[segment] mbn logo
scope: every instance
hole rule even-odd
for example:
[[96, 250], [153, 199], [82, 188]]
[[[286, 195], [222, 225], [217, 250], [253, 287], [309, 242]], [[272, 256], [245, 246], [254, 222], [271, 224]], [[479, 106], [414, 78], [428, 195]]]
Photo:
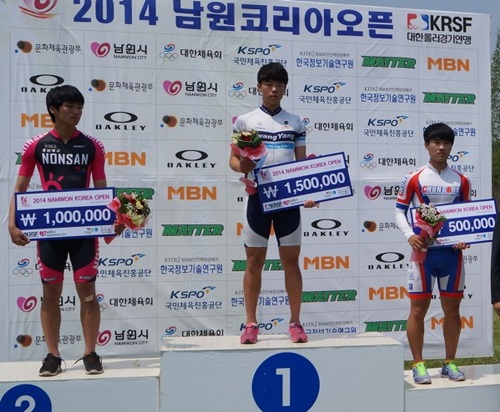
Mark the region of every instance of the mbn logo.
[[114, 166], [134, 166], [138, 165], [142, 166], [146, 166], [146, 153], [142, 152], [143, 153], [127, 152], [108, 152], [105, 154], [105, 158], [107, 165]]
[[310, 258], [306, 257], [304, 259], [304, 270], [308, 270], [311, 265], [316, 270], [325, 270], [338, 269], [342, 268], [347, 269], [350, 267], [350, 261], [349, 256], [339, 257], [341, 256], [321, 256], [319, 257]]
[[211, 188], [207, 187], [191, 186], [182, 186], [177, 188], [170, 186], [167, 189], [167, 199], [171, 200], [177, 197], [183, 200], [217, 200], [217, 187], [213, 187]]
[[30, 116], [24, 112], [21, 116], [21, 127], [26, 127], [30, 124], [37, 128], [41, 127], [44, 128], [52, 128], [54, 125], [51, 119], [49, 114], [34, 114]]
[[451, 58], [440, 58], [434, 59], [429, 57], [427, 60], [427, 69], [430, 70], [435, 66], [438, 70], [449, 71], [465, 71], [470, 72], [470, 59], [464, 59], [466, 60]]
[[[463, 329], [467, 328], [472, 329], [474, 328], [474, 317], [470, 316], [467, 318], [463, 316], [461, 316], [461, 328]], [[430, 321], [431, 327], [433, 330], [440, 326], [444, 323], [444, 317], [437, 319], [439, 318], [432, 317]]]
[[395, 286], [391, 286], [387, 287], [381, 287], [377, 289], [369, 287], [369, 300], [374, 300], [376, 296], [381, 300], [392, 300], [403, 299], [409, 297], [409, 294], [406, 288], [402, 286], [399, 287]]

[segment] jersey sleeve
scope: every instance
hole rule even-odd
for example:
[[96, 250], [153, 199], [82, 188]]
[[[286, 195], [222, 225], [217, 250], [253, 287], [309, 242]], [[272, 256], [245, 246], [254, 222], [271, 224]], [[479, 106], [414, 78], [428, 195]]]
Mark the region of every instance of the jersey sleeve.
[[295, 139], [295, 146], [298, 147], [302, 146], [306, 146], [306, 130], [307, 132], [306, 125], [306, 120], [301, 117], [298, 117], [298, 122], [299, 122], [297, 130], [297, 135]]
[[466, 175], [461, 174], [461, 191], [460, 200], [458, 201], [465, 202], [472, 200], [471, 199], [471, 194], [472, 188], [470, 180]]
[[36, 138], [31, 139], [24, 143], [21, 156], [21, 165], [18, 173], [22, 176], [29, 177], [33, 176], [34, 171], [36, 164], [35, 152], [36, 142]]
[[94, 180], [99, 180], [106, 179], [105, 168], [105, 150], [103, 144], [98, 140], [94, 138], [89, 136], [89, 138], [93, 141], [95, 148], [95, 157], [92, 164], [92, 176]]
[[408, 220], [407, 216], [408, 210], [411, 204], [418, 185], [418, 173], [414, 172], [408, 174], [402, 179], [401, 186], [396, 199], [395, 218], [395, 222], [401, 232], [407, 240], [414, 234], [413, 230]]

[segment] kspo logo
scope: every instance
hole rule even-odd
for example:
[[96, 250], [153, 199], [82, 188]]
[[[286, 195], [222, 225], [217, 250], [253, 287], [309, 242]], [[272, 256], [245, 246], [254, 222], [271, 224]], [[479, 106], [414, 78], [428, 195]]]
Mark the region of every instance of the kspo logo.
[[304, 231], [303, 236], [306, 237], [332, 237], [347, 236], [349, 232], [344, 230], [336, 230], [343, 224], [339, 221], [334, 219], [320, 219], [312, 222], [311, 225], [314, 230], [312, 231]]
[[60, 76], [49, 74], [41, 74], [30, 77], [29, 80], [35, 86], [29, 87], [21, 87], [21, 93], [47, 93], [51, 87], [55, 87], [64, 83], [64, 79]]
[[270, 54], [283, 46], [276, 44], [272, 44], [265, 47], [255, 47], [239, 46], [237, 54], [250, 55], [258, 55], [256, 54], [266, 55], [266, 56]]
[[192, 149], [186, 149], [188, 150], [183, 150], [176, 153], [174, 156], [182, 162], [168, 162], [167, 165], [168, 168], [175, 168], [198, 169], [214, 169], [217, 163], [205, 162], [202, 161], [208, 158], [208, 154], [203, 151]]
[[105, 120], [113, 124], [96, 124], [96, 130], [106, 130], [129, 131], [144, 131], [146, 127], [145, 125], [140, 125], [132, 124], [138, 120], [138, 116], [133, 113], [122, 111], [117, 111], [108, 113], [103, 116]]
[[304, 87], [303, 92], [308, 93], [328, 93], [332, 94], [334, 93], [339, 89], [347, 83], [340, 82], [336, 82], [331, 85], [318, 85], [308, 84], [304, 85]]
[[401, 262], [405, 259], [404, 255], [398, 252], [384, 252], [379, 254], [374, 258], [380, 263], [374, 264], [369, 264], [368, 267], [369, 270], [388, 270], [395, 269], [399, 270], [405, 268], [405, 264]]

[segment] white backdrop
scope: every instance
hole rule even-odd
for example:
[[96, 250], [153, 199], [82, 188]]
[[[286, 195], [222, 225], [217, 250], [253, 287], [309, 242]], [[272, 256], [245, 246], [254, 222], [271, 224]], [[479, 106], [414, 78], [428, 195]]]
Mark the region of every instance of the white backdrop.
[[[308, 119], [308, 154], [346, 153], [355, 196], [322, 204], [319, 209], [303, 210], [303, 246], [301, 260], [304, 280], [303, 321], [310, 336], [338, 337], [377, 330], [404, 341], [408, 308], [405, 269], [410, 249], [394, 223], [395, 196], [403, 175], [428, 161], [422, 138], [423, 128], [436, 121], [447, 122], [458, 134], [449, 161], [452, 167], [471, 176], [474, 199], [491, 198], [490, 52], [488, 15], [286, 1], [102, 0], [84, 2], [3, 0], [0, 4], [1, 77], [4, 81], [0, 101], [4, 124], [1, 130], [0, 172], [3, 234], [7, 233], [8, 207], [24, 140], [51, 129], [44, 102], [46, 91], [56, 84], [74, 84], [87, 98], [80, 129], [102, 140], [107, 150], [107, 175], [109, 184], [121, 190], [134, 188], [148, 195], [154, 214], [147, 228], [138, 233], [127, 232], [107, 246], [102, 241], [98, 284], [102, 313], [99, 354], [104, 355], [157, 354], [165, 336], [239, 335], [244, 317], [241, 281], [246, 262], [241, 236], [244, 189], [228, 166], [229, 142], [234, 117], [259, 106], [255, 75], [262, 64], [275, 60], [284, 64], [291, 76], [283, 107]], [[2, 235], [0, 263], [6, 270], [0, 281], [0, 327], [9, 332], [0, 335], [0, 360], [38, 359], [46, 355], [39, 318], [41, 290], [34, 245], [19, 249]], [[465, 251], [466, 296], [462, 306], [463, 330], [458, 356], [487, 356], [492, 354], [492, 323], [489, 296], [489, 244], [482, 244]], [[289, 313], [274, 239], [268, 254], [259, 309], [263, 333], [286, 333]], [[69, 265], [61, 306], [62, 315], [61, 348], [63, 357], [80, 356], [83, 345], [76, 298]], [[425, 357], [444, 357], [441, 312], [436, 298], [428, 315]], [[30, 190], [40, 189], [38, 178], [33, 179]]]

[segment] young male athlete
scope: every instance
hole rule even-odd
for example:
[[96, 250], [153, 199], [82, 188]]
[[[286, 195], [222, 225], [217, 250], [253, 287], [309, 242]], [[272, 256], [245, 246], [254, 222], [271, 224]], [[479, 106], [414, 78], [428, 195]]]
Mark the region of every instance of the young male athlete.
[[[460, 242], [453, 246], [428, 249], [426, 260], [422, 263], [410, 262], [408, 266], [408, 290], [410, 297], [410, 312], [407, 324], [407, 336], [413, 359], [413, 377], [416, 384], [430, 384], [431, 380], [423, 358], [424, 332], [424, 320], [430, 304], [433, 287], [436, 281], [439, 289], [441, 306], [444, 314], [443, 331], [446, 358], [441, 371], [441, 375], [455, 381], [462, 381], [466, 378], [454, 363], [461, 330], [461, 324], [459, 308], [463, 296], [464, 284], [464, 268], [462, 250], [470, 247], [466, 243]], [[447, 124], [437, 123], [431, 125], [424, 130], [424, 145], [430, 156], [429, 163], [405, 176], [402, 182], [397, 198], [395, 217], [397, 225], [413, 250], [427, 249], [425, 239], [414, 232], [407, 219], [407, 213], [411, 204], [416, 207], [423, 203], [441, 204], [470, 201], [471, 184], [468, 177], [451, 169], [447, 163], [454, 141], [455, 134]]]
[[[95, 188], [107, 187], [104, 165], [104, 148], [100, 141], [83, 133], [76, 128], [81, 118], [84, 104], [84, 97], [78, 89], [69, 85], [54, 87], [47, 93], [46, 100], [47, 109], [55, 126], [52, 130], [28, 140], [23, 147], [21, 164], [13, 193], [27, 191], [35, 166], [38, 170], [43, 190], [53, 190], [89, 188], [92, 180]], [[48, 352], [39, 371], [39, 376], [54, 376], [62, 371], [60, 354], [58, 345], [61, 321], [60, 302], [63, 286], [63, 275], [68, 255], [72, 264], [76, 289], [81, 305], [80, 315], [85, 345], [82, 359], [88, 374], [99, 374], [103, 372], [102, 361], [95, 351], [100, 323], [100, 310], [96, 297], [95, 282], [98, 269], [98, 237], [77, 239], [37, 241], [37, 255], [43, 287], [43, 298], [41, 308], [41, 321]], [[15, 216], [15, 203], [13, 195], [10, 207], [8, 227], [12, 242], [23, 247], [31, 241], [16, 225]], [[123, 225], [115, 225], [115, 232], [119, 234], [124, 230]]]
[[[252, 194], [247, 197], [244, 220], [244, 240], [247, 262], [243, 280], [243, 289], [245, 302], [246, 320], [244, 330], [240, 338], [242, 344], [256, 344], [259, 331], [256, 310], [261, 287], [262, 270], [266, 258], [268, 242], [272, 224], [278, 243], [280, 260], [285, 274], [285, 287], [288, 295], [291, 314], [289, 324], [290, 340], [295, 343], [305, 343], [308, 339], [300, 321], [300, 314], [302, 294], [302, 277], [299, 265], [299, 257], [301, 245], [301, 221], [299, 208], [289, 209], [268, 214], [262, 212], [258, 194]], [[280, 63], [270, 63], [261, 67], [257, 75], [257, 86], [262, 98], [262, 104], [260, 108], [238, 117], [234, 124], [234, 132], [256, 130], [266, 146], [268, 152], [264, 165], [283, 163], [306, 158], [306, 131], [303, 121], [299, 116], [289, 113], [281, 107], [281, 101], [285, 93], [288, 80], [288, 73]], [[249, 173], [256, 167], [255, 163], [232, 150], [229, 163], [232, 170], [239, 173]], [[305, 207], [313, 207], [317, 204], [312, 200], [306, 202]]]

